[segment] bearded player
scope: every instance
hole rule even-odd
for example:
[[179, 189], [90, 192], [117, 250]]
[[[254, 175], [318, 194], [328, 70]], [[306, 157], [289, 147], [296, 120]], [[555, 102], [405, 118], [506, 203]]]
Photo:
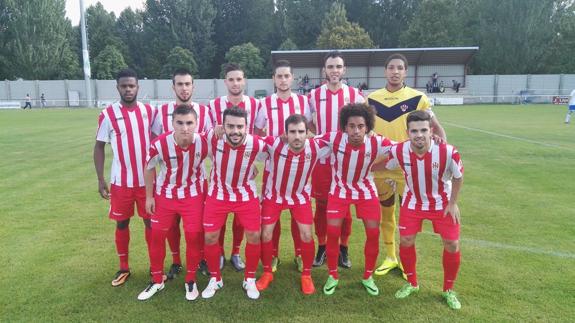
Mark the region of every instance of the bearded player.
[[[137, 97], [139, 86], [136, 72], [130, 69], [123, 69], [116, 75], [117, 89], [120, 96], [120, 102], [114, 103], [102, 111], [99, 117], [98, 127], [93, 156], [98, 182], [98, 191], [102, 198], [110, 201], [109, 218], [116, 221], [115, 242], [120, 264], [119, 270], [112, 281], [114, 287], [124, 284], [131, 274], [129, 264], [130, 218], [134, 215], [134, 205], [136, 205], [139, 216], [143, 218], [145, 226], [145, 235], [148, 251], [150, 251], [151, 233], [150, 216], [146, 213], [145, 206], [146, 196], [143, 170], [144, 170], [146, 154], [150, 144], [152, 118], [155, 112], [149, 105], [145, 105], [137, 101]], [[110, 142], [113, 155], [109, 188], [104, 176], [105, 144]]]
[[[255, 126], [256, 134], [263, 136], [268, 135], [275, 137], [280, 136], [285, 133], [285, 122], [290, 115], [299, 114], [304, 116], [306, 123], [311, 122], [311, 115], [307, 98], [292, 92], [291, 88], [293, 81], [293, 75], [291, 66], [288, 60], [278, 60], [274, 66], [274, 71], [272, 78], [276, 91], [275, 93], [261, 100], [261, 106], [256, 117]], [[291, 231], [294, 244], [295, 256], [294, 260], [300, 272], [303, 270], [303, 264], [299, 237], [298, 226], [295, 217], [291, 216]], [[279, 246], [281, 227], [281, 220], [275, 224], [272, 241], [273, 245], [272, 272], [275, 272], [279, 263]], [[266, 165], [262, 180], [264, 191], [269, 173], [268, 167]]]

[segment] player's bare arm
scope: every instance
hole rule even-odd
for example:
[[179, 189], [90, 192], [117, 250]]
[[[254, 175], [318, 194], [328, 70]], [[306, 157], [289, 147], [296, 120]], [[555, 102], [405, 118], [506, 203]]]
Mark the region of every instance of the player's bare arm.
[[155, 174], [155, 169], [145, 169], [144, 172], [144, 177], [146, 193], [146, 202], [145, 206], [147, 214], [154, 214], [155, 212], [155, 202], [153, 194]]
[[448, 215], [452, 217], [454, 223], [461, 223], [460, 216], [460, 212], [457, 203], [459, 192], [462, 186], [463, 182], [463, 177], [458, 178], [452, 178], [452, 190], [449, 202], [443, 214], [446, 216]]
[[94, 148], [93, 156], [98, 182], [98, 191], [102, 198], [109, 200], [110, 196], [108, 185], [104, 177], [105, 148], [106, 143], [101, 141], [96, 141]]

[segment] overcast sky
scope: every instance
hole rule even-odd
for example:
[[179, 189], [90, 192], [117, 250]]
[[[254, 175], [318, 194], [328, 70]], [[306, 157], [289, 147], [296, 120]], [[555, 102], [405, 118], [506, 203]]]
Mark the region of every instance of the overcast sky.
[[[84, 0], [85, 9], [86, 8], [99, 2], [100, 2], [108, 12], [113, 11], [116, 15], [117, 18], [119, 15], [125, 8], [130, 7], [134, 10], [137, 9], [143, 9], [144, 4], [144, 0]], [[78, 25], [80, 20], [80, 0], [66, 0], [66, 16], [72, 21], [72, 25]]]

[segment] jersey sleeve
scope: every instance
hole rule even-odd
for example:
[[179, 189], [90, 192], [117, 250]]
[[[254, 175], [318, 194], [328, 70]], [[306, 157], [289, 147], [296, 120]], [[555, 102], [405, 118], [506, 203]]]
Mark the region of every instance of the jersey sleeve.
[[385, 167], [386, 169], [393, 170], [399, 168], [399, 162], [397, 156], [397, 145], [394, 145], [390, 148], [389, 153], [389, 157], [387, 161], [386, 162]]
[[315, 100], [315, 95], [317, 91], [315, 89], [308, 94], [307, 99], [308, 101], [310, 114], [312, 114], [316, 113]]
[[322, 159], [327, 157], [330, 155], [331, 151], [330, 145], [324, 141], [319, 140], [319, 141], [314, 140], [314, 141], [317, 146], [317, 151], [318, 159]]
[[151, 127], [151, 132], [156, 135], [159, 136], [162, 132], [162, 110], [161, 108], [155, 110], [154, 116]]
[[213, 123], [212, 116], [210, 112], [209, 106], [206, 106], [200, 105], [200, 111], [202, 108], [205, 112], [204, 123], [203, 127], [203, 131], [207, 133], [209, 131], [213, 128]]
[[[268, 150], [268, 146], [266, 142], [259, 137], [253, 137], [260, 142], [259, 143], [259, 147], [261, 147], [258, 152], [256, 158], [256, 160], [260, 161], [264, 161], [267, 159], [269, 155]], [[267, 138], [268, 138], [272, 136], [268, 136]]]
[[110, 137], [112, 129], [109, 118], [106, 114], [102, 111], [99, 116], [97, 133], [96, 136], [96, 140], [99, 141], [103, 142], [110, 143], [111, 139]]
[[366, 101], [364, 96], [363, 95], [362, 91], [358, 90], [357, 89], [355, 100], [354, 104], [355, 103], [365, 103]]
[[261, 100], [258, 100], [258, 104], [259, 108], [258, 108], [254, 124], [255, 127], [259, 129], [263, 129], [266, 127], [268, 118], [267, 114], [267, 110], [264, 102], [265, 98], [260, 101]]
[[390, 151], [391, 147], [396, 143], [387, 138], [379, 135], [376, 135], [376, 136], [378, 140], [378, 157], [380, 157], [386, 154]]
[[207, 158], [213, 159], [213, 150], [214, 148], [217, 144], [217, 139], [216, 137], [213, 129], [212, 129], [206, 133], [203, 133], [202, 136], [204, 136], [206, 139], [208, 150]]
[[464, 172], [462, 160], [461, 161], [460, 155], [456, 148], [453, 148], [450, 169], [454, 178], [460, 178], [463, 176], [463, 172]]
[[310, 106], [309, 101], [306, 96], [306, 98], [302, 101], [304, 102], [303, 109], [303, 114], [309, 124], [309, 122], [313, 122], [312, 118], [312, 114]]
[[146, 169], [150, 170], [155, 168], [158, 164], [159, 163], [160, 155], [157, 149], [156, 144], [158, 141], [154, 141], [150, 146], [146, 160]]

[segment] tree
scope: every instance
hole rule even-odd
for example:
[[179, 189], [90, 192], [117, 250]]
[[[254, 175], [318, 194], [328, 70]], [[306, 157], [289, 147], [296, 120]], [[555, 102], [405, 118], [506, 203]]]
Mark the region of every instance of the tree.
[[120, 70], [128, 67], [120, 51], [112, 45], [107, 45], [93, 61], [93, 69], [94, 71], [93, 76], [97, 79], [114, 79], [116, 75]]
[[575, 47], [575, 2], [558, 8], [559, 16], [558, 21], [552, 42], [549, 45], [549, 53], [545, 60], [548, 73], [575, 73], [575, 61], [573, 58], [573, 50]]
[[[260, 50], [251, 43], [247, 43], [231, 47], [225, 56], [225, 60], [229, 63], [235, 63], [240, 65], [244, 71], [246, 78], [262, 78], [266, 77], [264, 65], [264, 61], [260, 55]], [[224, 70], [225, 64], [223, 64], [221, 70], [221, 76], [224, 77]]]
[[123, 49], [126, 49], [122, 53], [127, 64], [135, 70], [137, 71], [138, 75], [144, 75], [143, 70], [148, 47], [144, 41], [143, 18], [143, 14], [141, 10], [134, 11], [130, 8], [127, 8], [120, 13], [115, 25], [115, 31], [122, 43], [124, 44]]
[[452, 0], [428, 0], [423, 2], [417, 11], [415, 17], [408, 26], [410, 26], [400, 34], [400, 42], [402, 47], [445, 47], [458, 45], [462, 42], [460, 40], [461, 32], [459, 29], [460, 23], [457, 18], [456, 2]]
[[215, 51], [215, 45], [212, 38], [214, 33], [214, 19], [217, 14], [212, 0], [197, 0], [193, 1], [181, 0], [165, 0], [161, 1], [146, 0], [146, 9], [143, 14], [144, 42], [151, 45], [146, 48], [145, 73], [148, 77], [159, 77], [166, 55], [166, 50], [178, 46], [190, 50], [197, 62], [200, 75], [205, 76], [209, 75], [211, 66]]
[[90, 52], [90, 56], [92, 59], [98, 56], [103, 49], [110, 45], [124, 52], [127, 52], [124, 45], [116, 33], [115, 24], [116, 26], [116, 18], [114, 12], [107, 12], [101, 3], [99, 1], [96, 5], [90, 6], [86, 9], [86, 19], [88, 43]]
[[281, 50], [296, 50], [298, 49], [296, 44], [289, 38], [287, 38], [284, 42], [283, 41], [278, 49]]
[[[77, 73], [79, 65], [71, 49], [69, 36], [72, 29], [70, 21], [65, 18], [65, 0], [6, 0], [1, 3], [0, 10], [0, 77], [10, 79], [21, 77], [27, 79], [52, 79], [64, 75], [73, 75]], [[61, 73], [63, 70], [70, 73]]]
[[163, 65], [161, 75], [162, 78], [171, 78], [174, 71], [179, 68], [184, 68], [189, 70], [193, 75], [197, 74], [198, 67], [195, 60], [194, 61], [193, 55], [189, 50], [176, 46], [170, 52], [166, 60], [166, 64]]
[[300, 49], [314, 49], [317, 38], [322, 29], [322, 19], [331, 6], [332, 1], [324, 0], [276, 0], [277, 6], [286, 8], [285, 20], [287, 35]]
[[362, 48], [374, 48], [373, 42], [365, 30], [356, 23], [351, 23], [347, 20], [345, 7], [342, 3], [334, 2], [330, 10], [326, 15], [322, 23], [322, 30], [317, 40], [316, 44], [317, 48], [328, 49], [339, 49]]

